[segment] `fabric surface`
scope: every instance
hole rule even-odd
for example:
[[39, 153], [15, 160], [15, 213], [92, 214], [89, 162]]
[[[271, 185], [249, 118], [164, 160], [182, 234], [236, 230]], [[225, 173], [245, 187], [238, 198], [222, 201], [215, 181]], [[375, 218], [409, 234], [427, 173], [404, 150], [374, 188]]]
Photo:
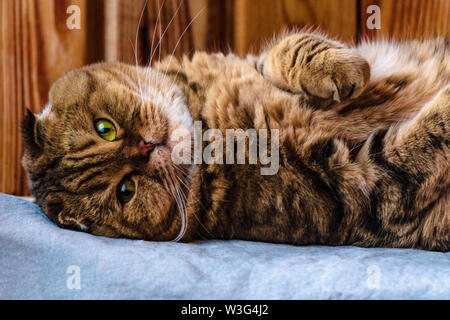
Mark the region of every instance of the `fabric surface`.
[[397, 249], [314, 246], [299, 247], [295, 246], [243, 241], [204, 241], [188, 244], [168, 242], [153, 242], [97, 237], [84, 233], [61, 229], [47, 219], [38, 206], [26, 200], [0, 193], [0, 299], [7, 299], [450, 299], [450, 252], [444, 253], [407, 249]]

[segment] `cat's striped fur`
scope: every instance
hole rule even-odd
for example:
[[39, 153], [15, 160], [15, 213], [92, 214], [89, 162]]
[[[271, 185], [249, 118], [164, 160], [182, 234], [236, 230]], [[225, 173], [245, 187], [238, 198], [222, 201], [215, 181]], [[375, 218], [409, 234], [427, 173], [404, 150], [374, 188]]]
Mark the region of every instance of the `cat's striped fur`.
[[[450, 246], [450, 64], [448, 39], [394, 43], [385, 41], [364, 43], [351, 48], [316, 33], [292, 33], [275, 42], [259, 56], [248, 56], [245, 60], [233, 55], [195, 53], [192, 59], [169, 57], [150, 69], [120, 64], [97, 64], [70, 72], [55, 83], [50, 92], [50, 106], [41, 116], [27, 115], [23, 124], [25, 147], [24, 165], [29, 175], [32, 193], [49, 217], [62, 226], [80, 229], [102, 235], [153, 240], [171, 240], [179, 236], [183, 242], [201, 238], [244, 239], [297, 244], [315, 244], [408, 247], [447, 251]], [[280, 129], [280, 167], [277, 175], [260, 176], [260, 164], [174, 166], [169, 155], [173, 145], [172, 134], [178, 127], [192, 130], [192, 120], [202, 120], [203, 129]], [[100, 117], [111, 119], [118, 129], [121, 139], [113, 142], [102, 140], [93, 129], [93, 121]], [[137, 186], [136, 193], [130, 202], [123, 205], [117, 199], [115, 189], [124, 176], [131, 176]], [[140, 156], [137, 143], [144, 134], [147, 139], [160, 142], [160, 147], [147, 158]]]

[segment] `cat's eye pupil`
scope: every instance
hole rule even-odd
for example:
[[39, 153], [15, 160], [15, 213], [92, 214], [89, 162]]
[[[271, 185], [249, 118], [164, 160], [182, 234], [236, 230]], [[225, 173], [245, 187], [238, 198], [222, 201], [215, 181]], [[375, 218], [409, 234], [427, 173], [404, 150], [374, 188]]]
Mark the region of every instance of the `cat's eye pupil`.
[[104, 139], [108, 141], [115, 141], [117, 140], [116, 131], [115, 127], [112, 122], [105, 119], [100, 119], [95, 122], [95, 128], [98, 134]]
[[105, 128], [103, 124], [100, 124], [99, 128], [99, 132], [103, 134], [107, 133], [111, 130], [109, 128]]
[[118, 195], [121, 202], [124, 203], [129, 202], [132, 198], [135, 192], [135, 185], [133, 181], [129, 178], [125, 178], [120, 182], [118, 190]]
[[126, 196], [127, 195], [131, 194], [133, 192], [130, 190], [128, 190], [125, 184], [122, 184], [122, 186], [121, 190], [122, 194]]

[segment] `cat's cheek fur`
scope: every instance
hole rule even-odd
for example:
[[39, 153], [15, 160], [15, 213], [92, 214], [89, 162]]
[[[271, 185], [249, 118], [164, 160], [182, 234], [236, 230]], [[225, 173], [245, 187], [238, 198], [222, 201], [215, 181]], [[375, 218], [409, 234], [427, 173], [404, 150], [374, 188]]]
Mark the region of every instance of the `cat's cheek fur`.
[[168, 119], [169, 125], [168, 131], [169, 135], [168, 139], [170, 140], [171, 136], [175, 130], [185, 130], [192, 133], [193, 131], [193, 120], [185, 100], [184, 94], [178, 85], [156, 73], [151, 76], [151, 79], [156, 78], [155, 83], [157, 83], [155, 88], [149, 87], [145, 92], [144, 96], [149, 98], [149, 100], [158, 105], [160, 110], [165, 116]]

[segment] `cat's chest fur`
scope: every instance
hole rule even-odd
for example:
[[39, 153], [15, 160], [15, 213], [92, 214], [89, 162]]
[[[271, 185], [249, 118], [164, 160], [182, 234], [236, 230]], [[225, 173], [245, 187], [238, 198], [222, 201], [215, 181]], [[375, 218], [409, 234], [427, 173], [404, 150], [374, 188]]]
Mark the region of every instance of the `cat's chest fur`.
[[[203, 237], [258, 239], [265, 241], [286, 242], [300, 244], [328, 242], [342, 243], [347, 235], [345, 231], [337, 232], [336, 219], [342, 219], [343, 209], [331, 187], [322, 183], [318, 174], [309, 168], [309, 164], [302, 161], [294, 147], [295, 139], [307, 139], [308, 130], [303, 127], [311, 115], [303, 110], [304, 115], [299, 108], [299, 97], [283, 92], [262, 77], [253, 66], [232, 56], [197, 54], [190, 60], [184, 59], [182, 66], [176, 64], [176, 68], [169, 73], [184, 92], [194, 121], [201, 121], [203, 132], [209, 128], [219, 129], [224, 135], [227, 129], [279, 130], [279, 168], [274, 175], [261, 175], [261, 164], [249, 164], [248, 154], [245, 164], [201, 164], [199, 177], [200, 188], [195, 197], [203, 204], [197, 208], [197, 215], [202, 222], [198, 229]], [[297, 116], [297, 122], [291, 120]], [[209, 143], [204, 141], [203, 147]]]

